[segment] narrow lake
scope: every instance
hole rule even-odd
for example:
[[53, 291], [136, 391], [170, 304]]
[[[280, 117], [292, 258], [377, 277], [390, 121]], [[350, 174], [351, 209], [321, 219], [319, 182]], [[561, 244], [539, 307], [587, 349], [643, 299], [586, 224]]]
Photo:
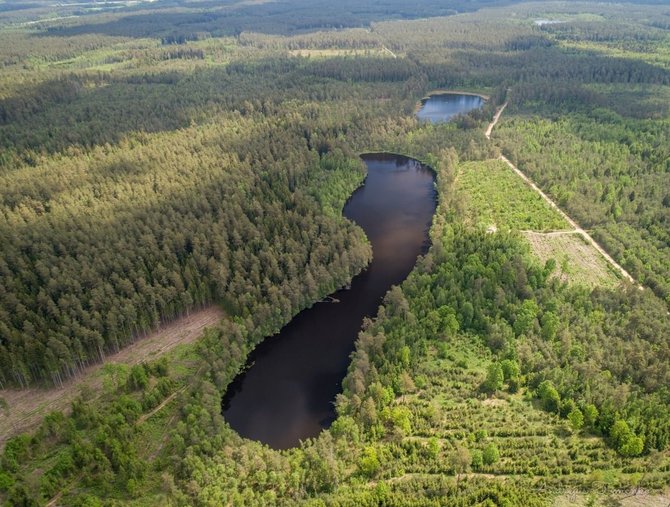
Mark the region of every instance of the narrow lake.
[[327, 428], [335, 418], [334, 400], [339, 391], [364, 317], [375, 315], [383, 297], [390, 287], [403, 281], [414, 267], [418, 255], [426, 252], [429, 245], [428, 232], [436, 206], [433, 171], [413, 159], [389, 154], [367, 154], [362, 157], [367, 166], [368, 172], [365, 184], [354, 192], [344, 208], [343, 215], [363, 228], [373, 248], [373, 260], [366, 270], [354, 278], [349, 290], [341, 290], [331, 295], [340, 303], [318, 303], [300, 313], [276, 335], [265, 340], [250, 355], [247, 370], [239, 375], [229, 387], [222, 404], [224, 417], [235, 430], [245, 437], [260, 441], [278, 449], [293, 447], [302, 439], [316, 436], [323, 428]]
[[448, 93], [430, 95], [427, 99], [422, 100], [422, 104], [420, 109], [417, 113], [417, 117], [422, 120], [436, 123], [447, 122], [455, 116], [459, 114], [464, 114], [470, 111], [481, 107], [485, 101], [482, 97], [475, 95]]

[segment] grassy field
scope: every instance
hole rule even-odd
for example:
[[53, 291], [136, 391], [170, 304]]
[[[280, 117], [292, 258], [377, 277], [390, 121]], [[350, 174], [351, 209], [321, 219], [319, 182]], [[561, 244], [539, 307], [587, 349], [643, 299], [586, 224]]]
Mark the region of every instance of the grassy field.
[[531, 231], [525, 231], [524, 236], [531, 246], [532, 251], [543, 263], [552, 258], [557, 262], [556, 275], [563, 280], [582, 284], [592, 287], [598, 286], [613, 287], [618, 284], [619, 279], [611, 267], [597, 251], [577, 233], [548, 233], [544, 234]]
[[466, 221], [474, 225], [495, 230], [519, 230], [552, 231], [569, 229], [567, 222], [536, 193], [509, 169], [504, 162], [497, 160], [488, 160], [480, 162], [468, 162], [460, 165], [455, 188], [464, 195]]
[[619, 282], [619, 278], [599, 252], [572, 229], [565, 219], [512, 171], [507, 164], [499, 160], [487, 160], [479, 162], [469, 162], [460, 165], [456, 183], [457, 192], [462, 193], [466, 220], [470, 224], [493, 232], [499, 230], [522, 232], [536, 257], [543, 263], [552, 258], [557, 262], [556, 275], [565, 281], [593, 286], [613, 287]]

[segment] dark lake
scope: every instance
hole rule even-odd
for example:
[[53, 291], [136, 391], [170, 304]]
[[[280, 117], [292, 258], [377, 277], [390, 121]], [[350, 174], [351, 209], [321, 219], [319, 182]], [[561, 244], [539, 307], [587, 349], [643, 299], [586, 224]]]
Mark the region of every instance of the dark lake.
[[296, 446], [300, 440], [315, 436], [323, 429], [328, 427], [335, 418], [334, 399], [341, 390], [341, 383], [346, 373], [355, 341], [364, 317], [375, 315], [383, 297], [390, 287], [403, 281], [414, 267], [418, 255], [426, 252], [429, 245], [428, 232], [436, 206], [433, 171], [414, 160], [390, 154], [368, 154], [363, 156], [368, 172], [365, 184], [354, 192], [344, 208], [343, 214], [363, 228], [373, 248], [373, 260], [366, 270], [353, 279], [350, 289], [338, 291], [331, 295], [340, 303], [318, 303], [300, 313], [276, 335], [265, 340], [250, 355], [247, 370], [239, 375], [229, 387], [222, 404], [224, 417], [237, 432], [248, 438], [258, 440], [278, 449]]
[[459, 94], [435, 94], [422, 101], [422, 105], [420, 109], [416, 114], [419, 119], [436, 123], [444, 122], [448, 121], [458, 114], [464, 114], [470, 111], [481, 107], [485, 102], [483, 98], [475, 95]]

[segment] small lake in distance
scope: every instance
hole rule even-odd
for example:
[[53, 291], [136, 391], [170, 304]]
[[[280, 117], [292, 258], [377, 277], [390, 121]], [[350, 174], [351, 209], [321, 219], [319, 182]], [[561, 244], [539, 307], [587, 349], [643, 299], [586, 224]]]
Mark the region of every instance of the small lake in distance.
[[447, 122], [457, 115], [467, 113], [482, 106], [486, 102], [482, 97], [475, 95], [451, 93], [438, 93], [430, 96], [422, 101], [421, 107], [417, 113], [417, 117], [421, 120], [437, 123]]

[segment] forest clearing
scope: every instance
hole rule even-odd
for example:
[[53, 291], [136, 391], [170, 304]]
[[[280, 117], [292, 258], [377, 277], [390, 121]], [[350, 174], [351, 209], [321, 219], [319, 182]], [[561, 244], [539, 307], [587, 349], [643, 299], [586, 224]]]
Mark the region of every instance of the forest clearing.
[[[606, 271], [597, 268], [598, 264], [597, 255], [602, 256], [620, 276], [632, 283], [636, 283], [632, 276], [619, 264], [582, 228], [571, 218], [544, 192], [526, 175], [504, 155], [500, 155], [500, 159], [504, 162], [531, 188], [573, 228], [573, 232], [582, 236], [598, 253], [590, 252], [582, 247], [577, 247], [577, 244], [568, 240], [558, 241], [563, 244], [558, 246], [557, 241], [553, 241], [554, 245], [549, 246], [549, 240], [541, 241], [537, 235], [527, 236], [533, 250], [540, 259], [546, 261], [550, 251], [556, 254], [569, 243], [573, 246], [562, 252], [569, 260], [568, 262], [574, 266], [574, 277], [569, 277], [566, 270], [562, 268], [560, 276], [563, 277], [579, 279], [593, 268], [597, 269], [586, 280], [590, 284], [600, 281], [607, 284], [608, 275]], [[491, 134], [508, 104], [507, 102], [498, 108], [492, 120], [486, 128], [485, 135], [487, 139], [491, 139]]]
[[[620, 273], [623, 278], [632, 283], [636, 283], [632, 276], [611, 257], [589, 234], [560, 209], [552, 199], [548, 196], [538, 187], [521, 171], [502, 154], [500, 158], [503, 161], [513, 170], [551, 206], [558, 211], [561, 215], [574, 229], [574, 231], [584, 237], [598, 252], [601, 255]], [[643, 287], [639, 286], [640, 290]]]
[[94, 399], [100, 395], [106, 375], [105, 370], [106, 365], [125, 365], [129, 366], [158, 359], [167, 352], [180, 345], [190, 344], [201, 337], [205, 328], [215, 326], [225, 316], [221, 309], [213, 305], [209, 307], [194, 311], [172, 322], [165, 324], [116, 353], [106, 356], [104, 362], [89, 366], [82, 374], [68, 381], [61, 387], [17, 389], [1, 389], [0, 396], [7, 402], [7, 408], [0, 416], [0, 449], [4, 448], [5, 441], [15, 435], [35, 428], [49, 412], [60, 411], [67, 413], [73, 400], [84, 390], [88, 390]]
[[555, 259], [557, 275], [561, 280], [577, 283], [584, 283], [590, 286], [600, 286], [613, 287], [620, 282], [619, 275], [600, 253], [576, 231], [568, 231], [557, 233], [540, 233], [533, 231], [521, 231], [529, 243], [533, 252], [543, 264], [550, 259]]
[[556, 263], [556, 275], [562, 280], [594, 286], [615, 286], [619, 281], [619, 274], [580, 232], [570, 227], [570, 223], [563, 216], [505, 164], [499, 160], [491, 160], [461, 164], [454, 188], [463, 193], [464, 213], [470, 223], [483, 229], [494, 231], [517, 231], [527, 239], [533, 253], [543, 265], [552, 257]]

